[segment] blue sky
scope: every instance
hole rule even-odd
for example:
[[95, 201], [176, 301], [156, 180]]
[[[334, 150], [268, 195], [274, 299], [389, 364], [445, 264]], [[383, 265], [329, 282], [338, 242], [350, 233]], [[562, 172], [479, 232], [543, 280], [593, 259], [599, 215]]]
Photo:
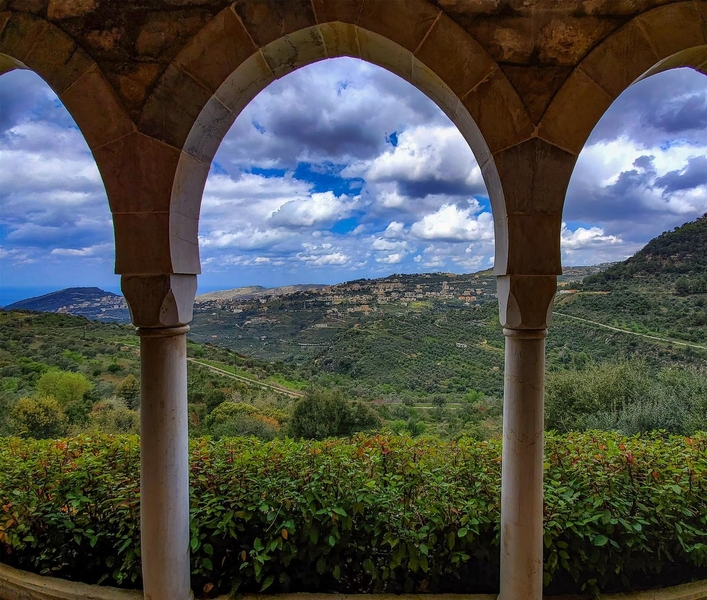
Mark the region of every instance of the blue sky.
[[[240, 115], [217, 153], [205, 190], [200, 225], [202, 268], [200, 291], [255, 284], [270, 286], [297, 283], [332, 283], [360, 277], [380, 277], [391, 273], [437, 271], [470, 272], [492, 266], [493, 226], [486, 190], [476, 160], [455, 127], [429, 99], [403, 80], [379, 68], [355, 59], [334, 59], [310, 65], [270, 85]], [[564, 264], [571, 265], [623, 260], [657, 234], [707, 213], [707, 77], [684, 68], [654, 76], [628, 89], [611, 107], [593, 133], [578, 162], [568, 193], [562, 242]], [[120, 282], [113, 272], [113, 238], [108, 206], [101, 180], [84, 140], [60, 102], [38, 76], [23, 70], [0, 76], [0, 304], [63, 287], [90, 284], [117, 291]]]

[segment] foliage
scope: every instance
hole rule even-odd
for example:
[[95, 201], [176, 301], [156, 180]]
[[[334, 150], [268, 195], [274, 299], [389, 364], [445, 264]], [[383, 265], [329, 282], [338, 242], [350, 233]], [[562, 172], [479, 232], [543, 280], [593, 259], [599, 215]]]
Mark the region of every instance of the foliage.
[[92, 385], [86, 377], [79, 373], [50, 370], [42, 375], [37, 384], [37, 392], [43, 396], [51, 396], [55, 398], [63, 408], [72, 404], [76, 404], [82, 401], [84, 395], [92, 389]]
[[359, 402], [347, 402], [339, 390], [330, 391], [317, 388], [311, 388], [303, 399], [299, 400], [295, 405], [290, 427], [290, 431], [293, 437], [320, 440], [331, 437], [352, 435], [357, 432], [376, 429], [381, 426], [381, 421], [377, 414], [368, 406]]
[[272, 416], [272, 411], [265, 411], [252, 405], [240, 402], [233, 402], [227, 401], [216, 407], [206, 418], [206, 426], [214, 438], [241, 436], [253, 436], [265, 441], [273, 440], [281, 430], [280, 422]]
[[50, 396], [41, 396], [35, 399], [27, 397], [21, 399], [13, 406], [12, 415], [15, 422], [15, 429], [20, 436], [40, 439], [53, 438], [58, 437], [66, 433], [68, 423], [60, 405], [56, 399]]
[[97, 403], [93, 406], [88, 418], [88, 430], [94, 432], [112, 434], [129, 433], [138, 434], [140, 430], [140, 415], [138, 411], [128, 408], [122, 401], [102, 401]]
[[547, 428], [564, 432], [572, 430], [600, 429], [617, 430], [630, 435], [662, 428], [672, 433], [689, 435], [699, 430], [707, 430], [707, 371], [694, 369], [665, 368], [656, 373], [644, 362], [635, 361], [620, 361], [615, 364], [594, 364], [581, 371], [557, 371], [548, 374], [546, 385], [545, 420]]
[[[214, 585], [214, 591], [285, 591], [494, 592], [497, 584], [499, 547], [500, 443], [462, 439], [458, 442], [383, 436], [361, 437], [320, 442], [281, 440], [263, 444], [251, 439], [193, 440], [191, 447], [191, 515], [192, 582], [195, 589]], [[707, 438], [702, 434], [688, 438], [656, 433], [641, 437], [593, 432], [546, 438], [545, 505], [545, 575], [548, 593], [625, 589], [707, 576]], [[0, 531], [0, 557], [9, 565], [66, 578], [123, 585], [139, 585], [140, 572], [138, 538], [139, 470], [138, 440], [134, 437], [84, 436], [55, 442], [5, 439], [0, 446], [0, 505], [5, 514]]]
[[139, 407], [140, 399], [140, 384], [138, 379], [134, 375], [129, 374], [120, 382], [116, 388], [116, 395], [125, 401], [127, 408], [131, 409], [135, 409]]

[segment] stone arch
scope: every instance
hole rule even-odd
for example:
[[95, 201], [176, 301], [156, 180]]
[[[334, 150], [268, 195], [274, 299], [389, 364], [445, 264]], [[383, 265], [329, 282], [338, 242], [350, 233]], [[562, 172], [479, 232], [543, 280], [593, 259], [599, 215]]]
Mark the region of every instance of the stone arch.
[[305, 65], [328, 58], [351, 56], [381, 66], [416, 86], [440, 106], [464, 135], [479, 162], [490, 193], [496, 228], [497, 264], [505, 264], [506, 221], [505, 204], [493, 156], [529, 138], [534, 129], [526, 108], [500, 68], [479, 43], [438, 8], [424, 0], [387, 0], [336, 2], [302, 0], [298, 3], [258, 2], [237, 3], [219, 13], [187, 44], [167, 69], [144, 106], [139, 122], [140, 133], [171, 148], [170, 168], [174, 168], [169, 221], [173, 273], [199, 273], [197, 233], [201, 197], [212, 159], [221, 141], [241, 110], [269, 83]]
[[539, 127], [539, 134], [541, 138], [575, 156], [581, 151], [591, 132], [614, 100], [629, 86], [646, 77], [665, 70], [681, 67], [691, 67], [704, 72], [707, 68], [707, 4], [699, 1], [682, 1], [652, 9], [635, 17], [593, 49], [578, 65], [555, 96], [544, 114]]
[[[102, 149], [134, 132], [136, 127], [114, 90], [92, 58], [69, 36], [57, 27], [47, 21], [27, 13], [11, 12], [0, 12], [0, 75], [14, 69], [29, 69], [38, 74], [56, 94], [74, 120], [85, 139], [94, 157], [108, 194], [109, 202], [115, 224], [119, 210], [111, 191], [115, 186], [111, 184], [116, 175], [113, 165], [103, 159]], [[116, 234], [116, 263], [132, 249], [123, 247]]]
[[16, 68], [33, 70], [52, 88], [77, 124], [92, 151], [133, 131], [135, 126], [114, 90], [92, 58], [69, 36], [57, 27], [45, 20], [26, 13], [5, 12], [0, 14], [0, 74]]

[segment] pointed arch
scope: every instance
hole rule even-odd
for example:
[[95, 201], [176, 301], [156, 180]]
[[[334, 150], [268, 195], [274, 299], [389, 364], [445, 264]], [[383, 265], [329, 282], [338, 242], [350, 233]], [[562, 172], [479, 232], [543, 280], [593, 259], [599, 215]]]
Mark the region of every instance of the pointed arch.
[[544, 114], [539, 127], [539, 134], [541, 138], [575, 156], [581, 151], [591, 132], [614, 100], [630, 85], [648, 76], [671, 68], [690, 67], [704, 72], [707, 67], [707, 4], [696, 0], [672, 3], [645, 12], [633, 18], [618, 30], [606, 38], [581, 61], [554, 97]]
[[146, 102], [139, 120], [139, 134], [170, 149], [170, 169], [174, 168], [169, 206], [171, 272], [199, 273], [197, 230], [201, 198], [212, 158], [225, 134], [247, 103], [274, 80], [308, 64], [328, 58], [352, 56], [380, 66], [410, 82], [438, 104], [460, 130], [476, 156], [490, 192], [497, 238], [497, 265], [507, 263], [505, 203], [493, 156], [528, 139], [535, 130], [523, 103], [499, 66], [474, 38], [427, 0], [379, 0], [330, 3], [322, 0], [282, 3], [271, 0], [264, 2], [242, 1], [220, 12], [183, 49], [165, 71]]

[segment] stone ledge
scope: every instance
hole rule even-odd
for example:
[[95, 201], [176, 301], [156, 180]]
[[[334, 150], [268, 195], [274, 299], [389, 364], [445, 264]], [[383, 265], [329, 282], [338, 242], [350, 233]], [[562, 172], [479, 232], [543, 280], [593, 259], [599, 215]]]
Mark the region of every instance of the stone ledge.
[[[143, 600], [142, 592], [134, 590], [124, 590], [103, 586], [92, 585], [37, 575], [0, 564], [0, 599], [5, 600]], [[496, 594], [478, 594], [472, 595], [450, 594], [431, 595], [417, 594], [400, 595], [388, 594], [290, 594], [255, 595], [238, 596], [239, 600], [421, 600], [425, 598], [440, 598], [444, 600], [496, 600]], [[630, 593], [600, 595], [597, 600], [707, 600], [707, 580], [661, 589]], [[548, 600], [578, 600], [583, 597], [565, 595], [548, 597]], [[232, 600], [233, 596], [221, 596], [215, 600]]]

